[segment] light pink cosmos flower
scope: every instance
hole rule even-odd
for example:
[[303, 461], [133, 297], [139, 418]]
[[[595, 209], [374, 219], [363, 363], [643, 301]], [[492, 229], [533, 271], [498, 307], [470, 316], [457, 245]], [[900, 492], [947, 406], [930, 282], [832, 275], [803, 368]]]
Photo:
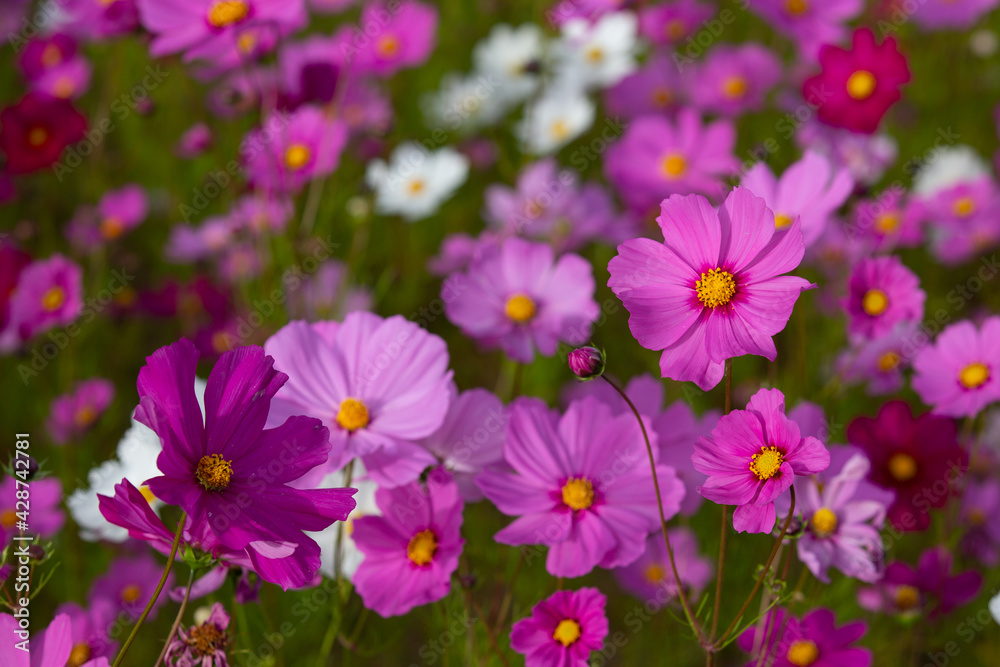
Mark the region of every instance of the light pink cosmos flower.
[[913, 362], [915, 374], [912, 380], [913, 389], [919, 394], [923, 402], [933, 407], [935, 413], [955, 417], [975, 417], [988, 405], [1000, 399], [1000, 317], [994, 316], [985, 320], [979, 328], [967, 320], [946, 327], [933, 344], [922, 349]]
[[[60, 507], [62, 499], [62, 485], [59, 479], [52, 477], [30, 480], [30, 506], [28, 516], [28, 525], [30, 534], [45, 538], [55, 535], [61, 530], [65, 522], [65, 514]], [[12, 537], [20, 532], [17, 525], [22, 518], [17, 513], [23, 511], [23, 506], [18, 506], [17, 492], [20, 487], [17, 478], [3, 475], [0, 479], [0, 550], [12, 542]]]
[[[47, 628], [31, 639], [31, 651], [21, 650], [13, 639], [21, 629], [18, 620], [8, 613], [2, 613], [0, 617], [0, 634], [9, 640], [0, 643], [0, 662], [6, 667], [65, 667], [69, 662], [73, 650], [72, 629], [69, 615], [63, 613], [56, 616]], [[82, 663], [80, 667], [108, 667], [109, 663], [106, 657], [101, 656]]]
[[852, 240], [874, 251], [890, 251], [896, 247], [914, 247], [920, 245], [923, 239], [922, 211], [924, 207], [920, 202], [907, 198], [903, 188], [891, 188], [880, 193], [873, 198], [859, 201], [856, 205], [846, 230]]
[[864, 0], [754, 0], [750, 3], [750, 9], [761, 16], [777, 30], [795, 41], [804, 56], [813, 60], [817, 56], [821, 45], [839, 42], [846, 33], [845, 24], [864, 10]]
[[319, 106], [305, 105], [287, 117], [287, 127], [277, 138], [268, 130], [253, 130], [244, 141], [244, 145], [250, 147], [247, 152], [246, 161], [249, 181], [255, 186], [271, 191], [294, 192], [313, 179], [326, 176], [333, 172], [339, 163], [340, 154], [347, 140], [347, 128], [343, 121], [329, 117]]
[[849, 293], [844, 303], [849, 319], [849, 333], [864, 338], [873, 338], [887, 333], [898, 323], [922, 319], [926, 294], [920, 287], [919, 278], [903, 264], [896, 255], [862, 259], [853, 269], [848, 282]]
[[758, 162], [743, 177], [741, 184], [757, 196], [763, 198], [770, 209], [774, 212], [776, 228], [780, 230], [788, 228], [796, 218], [800, 221], [803, 241], [806, 247], [811, 246], [821, 235], [830, 217], [847, 199], [854, 187], [854, 181], [846, 167], [835, 168], [828, 158], [817, 152], [808, 149], [801, 159], [794, 163], [777, 179], [765, 162]]
[[54, 444], [63, 445], [73, 439], [81, 436], [91, 429], [100, 418], [111, 402], [115, 392], [113, 383], [103, 378], [91, 378], [77, 384], [72, 391], [53, 400], [46, 425]]
[[725, 359], [751, 353], [773, 360], [777, 351], [771, 338], [785, 327], [799, 294], [812, 286], [806, 279], [781, 275], [797, 267], [805, 253], [798, 219], [783, 234], [775, 231], [774, 216], [763, 200], [741, 186], [734, 189], [717, 212], [701, 195], [673, 196], [661, 204], [661, 215], [657, 220], [664, 235], [663, 244], [644, 238], [625, 241], [609, 264], [609, 285], [630, 313], [629, 325], [634, 337], [646, 349], [663, 350], [660, 360], [661, 375], [680, 381], [693, 381], [706, 392], [722, 379]]
[[904, 382], [903, 372], [909, 367], [918, 351], [927, 342], [928, 337], [915, 322], [900, 322], [887, 333], [872, 339], [860, 341], [838, 358], [837, 367], [846, 382], [853, 383], [867, 382], [867, 393], [874, 396], [894, 393], [902, 387]]
[[782, 62], [767, 48], [757, 43], [747, 42], [739, 45], [720, 45], [712, 48], [704, 60], [699, 63], [691, 79], [691, 95], [693, 104], [704, 112], [732, 116], [738, 116], [749, 111], [759, 111], [764, 105], [766, 96], [782, 77]]
[[830, 465], [830, 453], [817, 438], [810, 436], [802, 437], [798, 424], [785, 415], [784, 395], [778, 389], [761, 389], [751, 398], [746, 410], [736, 410], [721, 417], [710, 437], [699, 437], [692, 460], [696, 469], [709, 477], [706, 483], [697, 489], [700, 494], [716, 503], [738, 506], [733, 515], [733, 526], [739, 532], [761, 533], [770, 531], [774, 527], [776, 516], [775, 501], [791, 487], [797, 476], [817, 474]]
[[524, 363], [532, 362], [536, 350], [547, 357], [555, 354], [559, 341], [578, 346], [589, 339], [591, 325], [599, 316], [599, 308], [593, 297], [595, 287], [591, 264], [575, 254], [566, 254], [556, 260], [550, 245], [533, 243], [517, 238], [510, 238], [502, 243], [497, 252], [491, 252], [470, 266], [466, 273], [451, 275], [441, 289], [447, 318], [461, 328], [464, 334], [477, 340], [486, 347], [500, 347], [511, 358]]

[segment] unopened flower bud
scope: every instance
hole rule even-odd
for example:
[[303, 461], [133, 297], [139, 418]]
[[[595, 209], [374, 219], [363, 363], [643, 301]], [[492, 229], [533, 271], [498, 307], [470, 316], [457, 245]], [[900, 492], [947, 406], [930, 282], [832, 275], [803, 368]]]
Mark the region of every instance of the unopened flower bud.
[[592, 346], [584, 346], [571, 351], [568, 357], [568, 364], [571, 371], [581, 380], [589, 380], [601, 376], [605, 369], [606, 358], [604, 352]]

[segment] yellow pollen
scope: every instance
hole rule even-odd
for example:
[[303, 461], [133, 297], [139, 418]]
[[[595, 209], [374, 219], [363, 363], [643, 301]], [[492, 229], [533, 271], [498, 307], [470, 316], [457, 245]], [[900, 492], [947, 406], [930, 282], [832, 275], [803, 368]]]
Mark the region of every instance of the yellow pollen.
[[134, 584], [130, 584], [121, 590], [120, 597], [121, 601], [127, 604], [135, 603], [139, 598], [141, 594], [141, 590], [139, 586]]
[[43, 50], [41, 57], [41, 62], [44, 67], [51, 68], [61, 63], [63, 58], [61, 50], [54, 44], [48, 44]]
[[293, 144], [286, 150], [284, 158], [286, 166], [293, 171], [297, 171], [307, 164], [311, 157], [311, 153], [308, 147], [302, 144]]
[[399, 40], [394, 35], [387, 35], [379, 39], [376, 46], [376, 50], [379, 55], [384, 58], [390, 58], [394, 56], [398, 53], [400, 46]]
[[10, 529], [17, 523], [18, 519], [17, 515], [14, 509], [7, 509], [0, 516], [0, 524], [6, 529]]
[[97, 419], [97, 414], [91, 406], [82, 406], [77, 412], [74, 417], [75, 424], [79, 427], [86, 427], [92, 424]]
[[563, 619], [557, 626], [553, 634], [553, 639], [561, 643], [564, 647], [568, 647], [577, 641], [582, 633], [579, 625], [575, 620], [569, 619]]
[[534, 318], [536, 311], [536, 306], [533, 300], [528, 296], [520, 293], [512, 296], [507, 300], [505, 307], [505, 312], [508, 318], [519, 324], [527, 322]]
[[336, 419], [339, 426], [349, 431], [354, 431], [365, 427], [369, 424], [370, 416], [367, 407], [361, 400], [353, 398], [346, 398], [340, 405]]
[[419, 566], [424, 566], [430, 564], [436, 552], [438, 544], [434, 532], [430, 530], [425, 530], [418, 533], [412, 537], [407, 547], [407, 555], [410, 561]]
[[882, 314], [888, 308], [889, 302], [887, 296], [883, 291], [876, 289], [870, 289], [864, 295], [862, 299], [862, 308], [869, 316], [877, 316]]
[[569, 136], [570, 132], [568, 124], [564, 120], [560, 119], [553, 122], [550, 126], [549, 131], [551, 135], [555, 140], [560, 141], [564, 140]]
[[221, 330], [214, 333], [211, 338], [211, 344], [214, 351], [220, 354], [229, 350], [230, 346], [229, 334], [225, 330]]
[[668, 38], [672, 40], [676, 40], [682, 38], [687, 32], [687, 27], [683, 20], [676, 18], [668, 22], [665, 27], [665, 33]]
[[808, 667], [816, 662], [819, 657], [819, 651], [817, 646], [812, 640], [797, 640], [790, 645], [786, 658], [791, 664], [797, 667]]
[[660, 583], [665, 577], [665, 572], [664, 568], [657, 564], [651, 564], [646, 570], [645, 575], [648, 581], [652, 583]]
[[973, 526], [982, 526], [985, 522], [986, 517], [982, 510], [974, 509], [968, 512], [967, 517], [968, 522]]
[[793, 218], [788, 215], [779, 213], [775, 215], [775, 229], [781, 229], [789, 227], [793, 222]]
[[407, 191], [410, 196], [416, 196], [422, 193], [426, 188], [426, 184], [422, 179], [418, 178], [413, 178], [407, 185]]
[[36, 126], [29, 130], [27, 137], [28, 145], [34, 148], [39, 148], [49, 141], [49, 133], [45, 128]]
[[876, 82], [874, 75], [870, 72], [866, 70], [857, 70], [849, 78], [846, 85], [848, 94], [854, 99], [861, 101], [867, 99], [875, 92]]
[[598, 46], [593, 46], [588, 48], [586, 52], [586, 58], [590, 63], [595, 64], [601, 62], [604, 58], [604, 51]]
[[793, 15], [800, 15], [807, 11], [808, 7], [806, 0], [788, 0], [786, 4], [786, 8], [789, 13]]
[[705, 307], [714, 308], [727, 305], [736, 292], [736, 285], [734, 277], [728, 272], [717, 268], [701, 274], [701, 278], [695, 284], [695, 290], [698, 298]]
[[687, 168], [686, 161], [681, 155], [675, 154], [670, 154], [663, 159], [661, 163], [661, 173], [668, 179], [674, 179], [679, 177], [684, 174]]
[[835, 532], [838, 524], [837, 516], [833, 511], [826, 507], [822, 507], [813, 514], [811, 521], [812, 531], [819, 537], [827, 537]]
[[225, 460], [220, 454], [202, 456], [196, 470], [196, 477], [203, 488], [210, 491], [218, 491], [226, 489], [230, 483], [233, 470], [230, 461]]
[[971, 197], [961, 197], [953, 203], [953, 212], [960, 217], [966, 217], [973, 213], [976, 207], [975, 202]]
[[734, 76], [726, 79], [723, 85], [723, 91], [727, 97], [734, 99], [742, 97], [746, 93], [747, 87], [747, 82], [742, 76]]
[[669, 106], [673, 101], [673, 94], [667, 87], [661, 87], [654, 89], [651, 98], [654, 106], [661, 108]]
[[906, 482], [914, 478], [917, 473], [917, 465], [916, 461], [911, 455], [901, 452], [893, 455], [888, 462], [889, 474], [896, 480], [900, 482]]
[[977, 362], [969, 365], [964, 368], [959, 375], [959, 379], [962, 385], [968, 389], [975, 389], [983, 385], [990, 377], [990, 372], [988, 367], [982, 363]]
[[55, 311], [65, 303], [66, 297], [64, 290], [59, 287], [51, 287], [44, 295], [42, 301], [43, 308], [48, 311]]
[[594, 493], [592, 483], [588, 480], [584, 478], [570, 478], [565, 484], [562, 489], [562, 499], [565, 504], [574, 510], [583, 510], [588, 508], [592, 505], [594, 498]]
[[142, 486], [139, 490], [142, 495], [148, 503], [152, 503], [155, 498], [153, 493], [148, 486]]
[[257, 44], [257, 36], [249, 32], [245, 32], [239, 36], [237, 40], [237, 44], [240, 51], [244, 53], [251, 53]]
[[882, 234], [887, 234], [893, 232], [899, 227], [900, 221], [899, 216], [893, 212], [885, 212], [878, 215], [874, 223], [877, 231]]
[[115, 217], [108, 217], [101, 221], [100, 230], [103, 236], [107, 239], [114, 239], [120, 237], [124, 230], [124, 225], [122, 221]]
[[901, 360], [900, 355], [893, 351], [888, 351], [879, 358], [877, 363], [878, 369], [882, 372], [889, 372], [897, 368]]
[[64, 99], [70, 98], [76, 89], [73, 81], [68, 77], [61, 77], [53, 84], [53, 92], [55, 96]]
[[90, 660], [92, 655], [90, 645], [84, 642], [76, 644], [73, 646], [67, 661], [65, 667], [80, 667]]
[[761, 481], [769, 479], [778, 473], [784, 460], [784, 455], [774, 446], [762, 447], [760, 452], [753, 455], [749, 468], [757, 477]]
[[904, 585], [898, 588], [895, 595], [895, 601], [897, 608], [904, 611], [912, 609], [918, 606], [920, 601], [920, 593], [915, 587]]
[[215, 3], [209, 12], [208, 17], [209, 23], [214, 27], [219, 28], [223, 28], [241, 21], [245, 19], [249, 12], [249, 7], [245, 2], [238, 0], [223, 0]]
[[535, 218], [541, 215], [545, 211], [546, 207], [544, 203], [536, 200], [528, 200], [525, 205], [525, 215], [529, 218]]

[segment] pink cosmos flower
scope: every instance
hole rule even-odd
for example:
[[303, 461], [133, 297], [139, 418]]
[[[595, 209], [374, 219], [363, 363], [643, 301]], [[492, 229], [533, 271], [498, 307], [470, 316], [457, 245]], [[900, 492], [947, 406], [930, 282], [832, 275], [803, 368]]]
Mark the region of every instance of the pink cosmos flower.
[[[624, 391], [643, 417], [653, 421], [662, 413], [664, 398], [663, 382], [646, 373], [631, 378], [624, 386]], [[566, 408], [573, 402], [589, 396], [595, 398], [605, 404], [613, 415], [632, 414], [630, 408], [615, 389], [606, 382], [573, 382], [567, 384], [561, 395], [561, 402]]]
[[865, 338], [874, 338], [890, 332], [898, 323], [918, 321], [922, 318], [926, 293], [920, 288], [919, 278], [903, 264], [896, 255], [862, 259], [853, 269], [848, 284], [849, 293], [843, 304], [849, 319], [848, 329], [851, 334]]
[[229, 667], [226, 653], [230, 642], [229, 631], [230, 618], [222, 604], [216, 602], [212, 605], [209, 615], [203, 622], [186, 628], [180, 627], [166, 649], [165, 658], [167, 664], [174, 664], [180, 667]]
[[511, 237], [502, 243], [497, 252], [488, 254], [470, 266], [467, 272], [450, 276], [441, 287], [447, 318], [461, 328], [462, 332], [488, 348], [499, 347], [512, 359], [525, 363], [531, 363], [536, 349], [544, 356], [554, 355], [559, 341], [578, 346], [589, 339], [591, 325], [599, 316], [599, 308], [593, 297], [595, 286], [590, 263], [575, 254], [565, 254], [556, 261], [552, 247]]
[[923, 241], [923, 230], [921, 211], [922, 207], [916, 201], [908, 201], [902, 188], [888, 189], [872, 199], [861, 200], [856, 205], [847, 229], [853, 240], [865, 245], [876, 251], [890, 251], [896, 247], [916, 247]]
[[955, 417], [975, 417], [988, 405], [1000, 399], [1000, 316], [987, 318], [978, 330], [972, 322], [966, 320], [946, 327], [933, 344], [922, 349], [913, 362], [915, 372], [912, 382], [913, 388], [925, 403], [932, 406], [934, 413]]
[[645, 212], [670, 195], [696, 192], [708, 195], [718, 193], [723, 178], [736, 172], [739, 162], [733, 153], [736, 138], [735, 127], [730, 121], [722, 119], [703, 125], [697, 111], [685, 107], [680, 110], [675, 121], [655, 116], [642, 116], [631, 122], [625, 131], [624, 136], [609, 147], [604, 164], [605, 174], [631, 208], [639, 212]]
[[737, 643], [742, 650], [753, 655], [753, 659], [747, 663], [747, 667], [765, 664], [775, 667], [871, 667], [874, 663], [873, 653], [868, 649], [853, 645], [866, 634], [867, 624], [862, 621], [856, 621], [837, 627], [835, 614], [829, 609], [823, 608], [815, 609], [799, 619], [793, 616], [782, 607], [767, 613], [762, 624], [754, 624], [739, 636]]
[[457, 568], [464, 541], [460, 535], [463, 505], [457, 486], [447, 472], [436, 468], [428, 477], [426, 487], [418, 481], [391, 489], [379, 488], [374, 498], [382, 516], [363, 516], [354, 520], [352, 537], [356, 546], [366, 556], [353, 576], [353, 583], [365, 606], [384, 617], [404, 615], [415, 607], [431, 603], [446, 596], [450, 590], [450, 578]]
[[384, 319], [369, 312], [348, 313], [342, 324], [331, 322], [308, 323], [297, 321], [286, 325], [267, 341], [264, 350], [275, 358], [275, 364], [289, 374], [289, 381], [275, 397], [268, 424], [277, 424], [291, 414], [305, 414], [318, 418], [329, 428], [330, 454], [325, 467], [332, 473], [355, 457], [361, 457], [370, 477], [382, 486], [395, 486], [412, 482], [437, 459], [416, 442], [435, 433], [445, 420], [449, 405], [451, 376], [447, 349], [443, 340], [399, 316]]
[[49, 71], [77, 58], [78, 52], [78, 46], [75, 40], [67, 34], [61, 33], [55, 33], [51, 35], [33, 38], [24, 46], [24, 50], [18, 55], [18, 64], [24, 77], [30, 82], [36, 81]]
[[76, 319], [83, 309], [82, 282], [82, 271], [79, 265], [60, 254], [55, 254], [46, 259], [34, 261], [21, 271], [16, 286], [10, 296], [8, 325], [0, 335], [0, 351], [13, 349], [34, 336], [56, 327], [68, 325]]
[[787, 229], [795, 219], [800, 220], [803, 240], [806, 247], [811, 246], [821, 235], [832, 215], [847, 199], [854, 187], [854, 180], [846, 168], [834, 168], [829, 159], [817, 152], [808, 149], [801, 159], [794, 163], [777, 179], [765, 162], [758, 162], [743, 177], [741, 184], [757, 196], [763, 198], [769, 208], [774, 212], [776, 229]]
[[[31, 652], [17, 648], [15, 641], [5, 641], [0, 644], [0, 662], [6, 667], [64, 667], [68, 664], [73, 652], [70, 617], [65, 614], [58, 614], [46, 629], [31, 637]], [[3, 613], [0, 617], [0, 635], [14, 639], [21, 628], [18, 622], [11, 614]], [[109, 663], [105, 656], [79, 663], [81, 667], [108, 667]]]
[[848, 383], [867, 382], [867, 393], [874, 396], [894, 393], [902, 387], [904, 382], [903, 372], [909, 367], [915, 356], [927, 341], [927, 336], [915, 322], [903, 322], [896, 325], [887, 333], [872, 339], [859, 341], [853, 348], [845, 352], [838, 358], [837, 369]]
[[962, 30], [971, 27], [984, 15], [996, 8], [1000, 2], [996, 0], [925, 0], [911, 15], [914, 21], [925, 31], [932, 31], [953, 29]]
[[587, 667], [591, 653], [602, 649], [609, 627], [605, 610], [606, 598], [595, 588], [583, 588], [576, 591], [558, 591], [533, 607], [531, 616], [517, 621], [511, 628], [510, 643], [512, 650], [525, 655], [525, 667]]
[[434, 275], [445, 276], [449, 274], [466, 270], [470, 265], [479, 261], [487, 254], [498, 250], [501, 238], [496, 232], [485, 231], [476, 238], [464, 233], [449, 234], [442, 242], [437, 255], [429, 259], [427, 263], [428, 271]]
[[[648, 536], [644, 554], [633, 564], [615, 570], [615, 576], [624, 589], [641, 599], [662, 605], [678, 595], [678, 587], [673, 575], [663, 535], [659, 532]], [[680, 527], [668, 530], [675, 563], [682, 585], [689, 598], [698, 599], [701, 591], [711, 580], [714, 573], [710, 559], [700, 557], [696, 535], [689, 528]]]
[[74, 34], [88, 39], [99, 40], [126, 34], [139, 28], [139, 15], [136, 0], [64, 0], [64, 7], [68, 19], [65, 28]]
[[750, 9], [759, 14], [775, 28], [795, 41], [800, 51], [808, 58], [815, 58], [822, 45], [839, 41], [845, 34], [845, 24], [861, 13], [864, 8], [864, 0], [754, 0], [750, 5]]
[[630, 313], [629, 326], [637, 341], [646, 349], [663, 350], [660, 360], [661, 375], [681, 381], [693, 381], [706, 392], [722, 379], [725, 359], [752, 353], [773, 360], [777, 354], [771, 337], [784, 328], [799, 294], [811, 284], [802, 278], [781, 275], [797, 267], [805, 253], [798, 219], [784, 233], [776, 233], [773, 215], [763, 200], [738, 186], [730, 194], [717, 212], [704, 197], [675, 195], [662, 203], [659, 224], [665, 239], [662, 244], [643, 238], [625, 241], [609, 264], [609, 285]]
[[335, 170], [339, 162], [340, 154], [347, 140], [347, 126], [341, 121], [329, 118], [321, 108], [314, 106], [303, 106], [287, 117], [287, 128], [276, 139], [269, 130], [253, 130], [244, 141], [244, 145], [252, 147], [246, 160], [249, 180], [255, 186], [278, 192], [296, 191], [313, 179], [329, 175]]
[[931, 251], [936, 258], [949, 265], [960, 264], [986, 251], [1000, 243], [1000, 224], [997, 219], [1000, 208], [1000, 194], [992, 177], [987, 176], [978, 179], [960, 182], [940, 190], [918, 201], [920, 211], [930, 226]]
[[[65, 521], [65, 515], [60, 507], [62, 499], [62, 485], [59, 479], [50, 477], [42, 479], [30, 480], [30, 505], [28, 519], [28, 534], [45, 538], [53, 536], [60, 531]], [[12, 537], [22, 532], [16, 524], [24, 518], [17, 513], [23, 511], [23, 507], [18, 507], [16, 493], [19, 488], [16, 477], [5, 476], [0, 479], [0, 550], [12, 542]]]
[[[118, 557], [109, 564], [105, 574], [95, 579], [88, 597], [91, 604], [110, 603], [114, 610], [114, 616], [123, 611], [131, 621], [137, 620], [153, 596], [163, 570], [163, 565], [147, 552], [133, 557], [126, 556]], [[154, 603], [148, 618], [154, 619], [159, 609], [168, 602], [167, 596], [162, 595]], [[174, 573], [171, 572], [165, 585], [167, 589], [173, 587]]]
[[676, 0], [652, 5], [641, 5], [639, 12], [639, 28], [640, 34], [654, 44], [678, 44], [694, 33], [702, 23], [712, 18], [716, 12], [715, 3], [696, 0]]
[[118, 641], [109, 637], [109, 628], [113, 627], [115, 620], [116, 605], [107, 600], [94, 600], [86, 609], [73, 602], [63, 603], [56, 608], [55, 617], [62, 615], [68, 617], [70, 624], [70, 644], [71, 648], [66, 665], [73, 666], [87, 664], [92, 660], [105, 659], [113, 659], [118, 649]]
[[303, 0], [136, 0], [142, 25], [155, 36], [149, 48], [152, 57], [160, 57], [184, 51], [184, 61], [199, 59], [211, 60], [219, 58], [231, 52], [246, 29], [264, 27], [281, 35], [287, 34], [304, 25], [307, 17]]
[[876, 45], [873, 33], [868, 29], [857, 29], [854, 34], [850, 51], [827, 43], [819, 50], [821, 73], [806, 80], [803, 84], [803, 97], [816, 109], [819, 120], [831, 126], [868, 134], [874, 133], [886, 112], [902, 96], [898, 88], [910, 81], [910, 74], [905, 57], [898, 51], [895, 40], [891, 37], [886, 38], [881, 45]]
[[847, 168], [858, 183], [872, 185], [880, 180], [888, 168], [894, 165], [898, 156], [898, 145], [895, 139], [884, 133], [869, 135], [831, 127], [815, 119], [811, 119], [800, 125], [795, 134], [796, 144], [803, 149], [813, 149], [827, 156], [838, 168], [842, 166]]
[[[679, 480], [689, 489], [695, 489], [706, 481], [707, 477], [696, 469], [692, 460], [696, 443], [700, 437], [707, 437], [717, 424], [722, 412], [718, 410], [707, 410], [699, 418], [685, 401], [677, 400], [653, 420], [653, 428], [656, 433], [660, 448], [660, 459], [663, 463], [674, 467]], [[703, 497], [696, 493], [687, 493], [681, 504], [680, 513], [685, 516], [695, 516], [703, 501]]]
[[212, 143], [212, 134], [210, 128], [204, 123], [199, 122], [193, 125], [182, 134], [174, 149], [175, 154], [182, 159], [192, 159], [198, 157], [211, 147]]
[[688, 89], [691, 84], [689, 76], [684, 75], [670, 58], [662, 54], [657, 54], [652, 56], [641, 68], [627, 75], [613, 86], [607, 89], [604, 95], [605, 104], [609, 114], [630, 119], [646, 115], [664, 114], [676, 111], [688, 96]]
[[294, 106], [305, 103], [327, 104], [333, 100], [340, 77], [340, 73], [343, 59], [341, 55], [341, 41], [335, 38], [316, 35], [298, 42], [291, 42], [284, 45], [279, 55], [280, 83], [288, 102]]
[[[660, 526], [648, 457], [639, 426], [632, 414], [614, 415], [606, 405], [590, 397], [572, 403], [560, 419], [538, 399], [520, 399], [511, 405], [504, 456], [512, 471], [485, 470], [476, 480], [485, 495], [502, 513], [519, 518], [495, 535], [496, 542], [509, 545], [540, 544], [550, 546], [545, 567], [553, 576], [578, 577], [597, 567], [612, 568], [635, 562], [643, 552], [646, 536]], [[657, 465], [664, 514], [668, 519], [677, 513], [685, 491], [671, 467]], [[658, 458], [654, 433], [649, 434], [654, 447], [654, 458]]]
[[[350, 44], [357, 49], [356, 53], [350, 52], [349, 59], [353, 54], [355, 66], [362, 72], [370, 72], [381, 77], [388, 77], [401, 69], [419, 66], [425, 62], [435, 47], [438, 18], [438, 10], [430, 5], [408, 0], [393, 5], [377, 2], [366, 3], [361, 15], [360, 32], [355, 33]], [[376, 33], [372, 38], [369, 31]]]
[[86, 93], [90, 85], [92, 72], [92, 68], [89, 62], [80, 55], [70, 60], [48, 69], [36, 79], [31, 82], [31, 90], [59, 99], [76, 99]]
[[738, 116], [749, 111], [757, 111], [763, 108], [766, 96], [782, 78], [782, 63], [769, 49], [757, 43], [747, 42], [739, 45], [719, 45], [711, 49], [705, 59], [701, 61], [691, 79], [691, 96], [694, 105], [704, 112], [732, 116]]
[[47, 422], [47, 428], [55, 445], [64, 445], [72, 439], [78, 438], [90, 430], [100, 418], [113, 399], [115, 391], [113, 383], [103, 378], [94, 378], [77, 383], [71, 392], [60, 396], [53, 400]]
[[926, 613], [932, 619], [949, 613], [958, 607], [974, 599], [982, 586], [983, 578], [978, 572], [968, 571], [952, 575], [953, 558], [944, 546], [931, 547], [921, 555], [916, 568], [898, 560], [887, 567], [884, 578], [873, 588], [859, 589], [857, 596], [859, 605], [870, 611], [912, 617]]

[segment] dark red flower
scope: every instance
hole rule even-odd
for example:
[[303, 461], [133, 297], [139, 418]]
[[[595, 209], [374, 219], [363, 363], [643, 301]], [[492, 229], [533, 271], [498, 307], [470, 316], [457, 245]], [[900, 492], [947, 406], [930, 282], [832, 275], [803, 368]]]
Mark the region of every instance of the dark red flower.
[[31, 256], [11, 244], [4, 242], [0, 242], [0, 331], [4, 330], [8, 323], [10, 296], [17, 284], [21, 272], [31, 261]]
[[857, 418], [847, 427], [848, 442], [864, 449], [871, 461], [870, 480], [878, 486], [896, 491], [896, 499], [888, 513], [888, 520], [900, 531], [923, 531], [930, 525], [930, 508], [941, 508], [956, 490], [956, 483], [968, 469], [968, 455], [958, 442], [956, 425], [952, 419], [926, 413], [914, 419], [909, 405], [901, 401], [893, 401], [883, 405], [875, 418], [863, 417]]
[[868, 134], [874, 133], [886, 112], [901, 96], [899, 88], [910, 80], [911, 76], [905, 57], [899, 52], [894, 38], [886, 38], [881, 45], [876, 45], [873, 33], [867, 29], [860, 29], [854, 32], [851, 50], [832, 45], [823, 45], [818, 53], [822, 72], [804, 81], [802, 93], [808, 102], [816, 107], [819, 119], [826, 124]]
[[86, 118], [76, 110], [69, 101], [30, 93], [15, 105], [4, 109], [0, 114], [0, 149], [7, 155], [7, 171], [12, 174], [23, 174], [39, 170], [54, 164], [67, 146], [82, 139], [87, 126]]

